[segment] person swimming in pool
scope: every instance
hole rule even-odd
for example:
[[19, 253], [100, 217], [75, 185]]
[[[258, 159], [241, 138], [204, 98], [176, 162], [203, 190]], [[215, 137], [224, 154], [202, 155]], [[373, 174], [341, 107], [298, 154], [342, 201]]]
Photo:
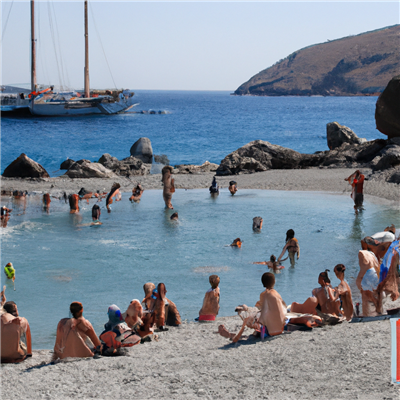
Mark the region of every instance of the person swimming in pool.
[[110, 205], [111, 205], [113, 201], [113, 198], [114, 196], [116, 201], [120, 201], [120, 198], [117, 196], [120, 195], [120, 187], [121, 187], [119, 183], [114, 183], [106, 199], [106, 203], [107, 211], [111, 213], [111, 209]]
[[133, 189], [132, 190], [132, 196], [128, 199], [132, 202], [134, 202], [139, 203], [142, 196], [144, 190], [140, 184], [138, 183], [136, 187]]
[[270, 261], [257, 262], [253, 262], [253, 264], [257, 264], [266, 265], [269, 266], [267, 267], [273, 270], [273, 272], [277, 273], [281, 272], [279, 271], [284, 268], [283, 266], [279, 264], [274, 255], [272, 255], [271, 254]]
[[286, 233], [286, 243], [284, 247], [283, 248], [282, 252], [278, 258], [278, 263], [282, 262], [282, 258], [286, 251], [288, 251], [288, 256], [290, 260], [291, 267], [294, 267], [295, 263], [295, 257], [297, 253], [297, 260], [299, 259], [300, 255], [300, 248], [298, 240], [294, 237], [295, 233], [293, 229], [289, 229]]

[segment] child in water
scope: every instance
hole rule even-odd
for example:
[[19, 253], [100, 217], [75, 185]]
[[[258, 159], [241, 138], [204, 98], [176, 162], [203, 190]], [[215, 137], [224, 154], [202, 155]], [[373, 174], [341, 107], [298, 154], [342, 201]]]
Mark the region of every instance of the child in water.
[[253, 264], [257, 264], [266, 265], [268, 266], [268, 268], [272, 269], [274, 273], [278, 273], [280, 272], [279, 270], [284, 268], [277, 260], [276, 262], [276, 258], [273, 254], [272, 256], [271, 254], [270, 261], [257, 262], [253, 262]]
[[219, 312], [220, 288], [219, 289], [220, 278], [216, 275], [210, 275], [209, 280], [211, 287], [206, 293], [203, 301], [203, 305], [199, 313], [199, 321], [214, 321]]

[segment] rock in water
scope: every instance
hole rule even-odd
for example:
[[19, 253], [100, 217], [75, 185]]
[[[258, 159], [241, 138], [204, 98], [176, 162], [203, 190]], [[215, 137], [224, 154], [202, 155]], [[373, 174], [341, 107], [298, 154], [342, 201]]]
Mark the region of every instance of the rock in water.
[[382, 133], [389, 137], [387, 138], [400, 137], [400, 75], [399, 75], [392, 78], [377, 100], [375, 113], [376, 127]]
[[359, 138], [350, 128], [341, 125], [336, 122], [332, 122], [327, 124], [327, 143], [330, 150], [340, 147], [343, 143], [358, 144], [365, 143], [367, 139]]
[[153, 157], [153, 152], [150, 139], [143, 137], [142, 137], [133, 144], [130, 150], [130, 154], [134, 157], [139, 159], [145, 163], [152, 163]]
[[92, 163], [86, 160], [81, 160], [74, 163], [65, 174], [71, 178], [114, 178], [118, 176], [115, 173], [102, 165], [103, 164], [97, 163]]
[[23, 153], [15, 160], [4, 170], [3, 177], [8, 177], [31, 178], [49, 178], [49, 175], [45, 169], [39, 164], [28, 157]]

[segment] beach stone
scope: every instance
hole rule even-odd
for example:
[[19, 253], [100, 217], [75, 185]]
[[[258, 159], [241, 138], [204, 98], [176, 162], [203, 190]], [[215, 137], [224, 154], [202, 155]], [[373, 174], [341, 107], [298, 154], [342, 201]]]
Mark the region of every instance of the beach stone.
[[327, 135], [327, 143], [330, 150], [340, 147], [343, 143], [358, 144], [365, 143], [367, 139], [363, 138], [359, 138], [349, 127], [343, 126], [336, 122], [331, 122], [326, 125]]
[[60, 166], [60, 170], [68, 170], [70, 167], [71, 166], [75, 163], [75, 161], [71, 159], [66, 159], [68, 160], [63, 161]]
[[184, 164], [176, 165], [173, 167], [178, 171], [174, 171], [173, 173], [186, 174], [192, 174], [210, 172], [214, 172], [219, 168], [218, 164], [212, 163], [208, 161], [207, 161], [201, 165]]
[[98, 161], [98, 163], [102, 164], [104, 166], [109, 169], [114, 170], [114, 168], [118, 167], [118, 166], [120, 162], [116, 157], [114, 157], [107, 153], [106, 153], [102, 155]]
[[152, 163], [153, 157], [153, 152], [151, 143], [150, 139], [149, 139], [145, 137], [141, 137], [143, 138], [138, 139], [132, 146], [130, 150], [130, 155], [140, 159], [142, 162], [147, 163]]
[[392, 183], [400, 184], [400, 167], [399, 167], [393, 171], [389, 176], [387, 180], [387, 182]]
[[162, 155], [154, 155], [154, 161], [158, 163], [160, 163], [164, 165], [169, 165], [170, 163], [169, 159], [168, 158], [165, 154], [160, 154]]
[[39, 164], [33, 160], [28, 157], [22, 152], [21, 155], [7, 166], [4, 171], [2, 177], [10, 177], [17, 178], [15, 177], [24, 178], [49, 178], [49, 175], [45, 169]]
[[81, 160], [74, 163], [65, 174], [71, 178], [114, 178], [118, 176], [112, 171], [99, 163], [95, 163], [87, 162], [87, 160]]
[[400, 165], [400, 146], [394, 145], [389, 145], [384, 148], [377, 157], [377, 161], [373, 164], [376, 164], [372, 167], [376, 170], [384, 170], [392, 168]]
[[376, 127], [380, 132], [388, 136], [388, 138], [396, 137], [400, 137], [400, 74], [392, 78], [384, 90], [380, 95], [376, 103], [375, 115]]
[[143, 162], [139, 157], [130, 156], [120, 161], [119, 168], [118, 166], [119, 171], [117, 170], [116, 172], [121, 175], [127, 176], [134, 175], [146, 175], [150, 173], [151, 168], [152, 164]]

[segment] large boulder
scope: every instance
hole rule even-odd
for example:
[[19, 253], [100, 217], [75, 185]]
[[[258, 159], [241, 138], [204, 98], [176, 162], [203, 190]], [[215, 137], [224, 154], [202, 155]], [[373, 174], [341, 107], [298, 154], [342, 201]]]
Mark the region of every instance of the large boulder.
[[131, 146], [130, 152], [131, 156], [138, 158], [143, 162], [146, 163], [152, 163], [153, 159], [153, 152], [150, 139], [143, 137], [139, 139]]
[[374, 158], [372, 167], [376, 170], [384, 170], [396, 167], [400, 165], [400, 146], [392, 144], [394, 145], [389, 145], [382, 149], [382, 151]]
[[92, 163], [87, 160], [79, 160], [73, 164], [65, 174], [71, 178], [115, 178], [118, 176], [114, 172], [99, 163]]
[[359, 138], [349, 127], [343, 126], [336, 122], [332, 122], [327, 124], [326, 128], [327, 132], [327, 143], [330, 150], [340, 147], [343, 143], [356, 144], [366, 143], [366, 138]]
[[60, 170], [68, 170], [75, 162], [75, 161], [71, 159], [66, 159], [68, 160], [63, 161], [60, 166]]
[[396, 137], [400, 137], [400, 74], [391, 79], [387, 86], [377, 100], [375, 113], [376, 127], [382, 133], [388, 136], [388, 138]]
[[45, 169], [39, 164], [28, 157], [23, 153], [9, 165], [6, 168], [3, 173], [3, 177], [24, 178], [49, 178], [49, 175]]
[[146, 175], [150, 173], [151, 167], [151, 163], [147, 163], [142, 161], [141, 159], [136, 156], [130, 156], [120, 161], [118, 169], [116, 172], [120, 175], [128, 176], [133, 175]]
[[115, 157], [114, 157], [107, 153], [106, 153], [102, 155], [98, 161], [98, 162], [107, 168], [113, 170], [119, 166], [120, 161]]

